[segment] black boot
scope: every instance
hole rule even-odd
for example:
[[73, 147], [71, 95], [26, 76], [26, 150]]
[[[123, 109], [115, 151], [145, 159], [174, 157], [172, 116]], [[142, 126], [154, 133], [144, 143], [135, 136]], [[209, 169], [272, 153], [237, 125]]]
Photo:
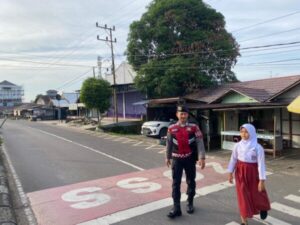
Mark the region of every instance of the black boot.
[[180, 209], [180, 204], [175, 204], [173, 208], [168, 214], [167, 216], [172, 219], [175, 219], [173, 218], [178, 217], [182, 215], [181, 208]]
[[260, 217], [263, 221], [264, 220], [267, 218], [268, 214], [268, 212], [266, 211], [260, 211]]
[[194, 198], [188, 198], [187, 203], [186, 209], [187, 213], [192, 214], [194, 212], [193, 199]]

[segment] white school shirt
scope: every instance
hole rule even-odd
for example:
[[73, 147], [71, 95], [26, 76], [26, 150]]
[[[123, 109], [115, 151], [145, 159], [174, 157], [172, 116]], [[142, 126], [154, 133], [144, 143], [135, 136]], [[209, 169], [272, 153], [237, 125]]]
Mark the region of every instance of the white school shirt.
[[259, 179], [262, 180], [266, 180], [265, 157], [264, 150], [260, 144], [259, 145], [258, 143], [256, 148], [252, 150], [253, 149], [248, 150], [248, 149], [245, 150], [239, 147], [239, 143], [237, 143], [234, 147], [228, 167], [228, 172], [232, 174], [235, 169], [235, 165], [236, 167], [237, 160], [244, 162], [251, 163], [258, 163], [258, 167]]

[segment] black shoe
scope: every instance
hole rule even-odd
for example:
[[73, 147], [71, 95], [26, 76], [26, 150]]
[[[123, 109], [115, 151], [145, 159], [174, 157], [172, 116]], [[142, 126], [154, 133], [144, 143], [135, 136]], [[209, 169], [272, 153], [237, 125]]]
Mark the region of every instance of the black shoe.
[[182, 214], [181, 210], [174, 210], [173, 208], [173, 210], [169, 212], [167, 216], [172, 219], [174, 219], [176, 217], [180, 217]]
[[192, 203], [188, 203], [186, 207], [186, 212], [189, 214], [193, 214], [194, 212], [194, 208]]
[[190, 214], [194, 213], [193, 198], [193, 197], [189, 198], [187, 200], [186, 212], [189, 214]]
[[267, 218], [268, 214], [268, 212], [266, 211], [260, 211], [260, 217], [263, 221], [264, 220]]

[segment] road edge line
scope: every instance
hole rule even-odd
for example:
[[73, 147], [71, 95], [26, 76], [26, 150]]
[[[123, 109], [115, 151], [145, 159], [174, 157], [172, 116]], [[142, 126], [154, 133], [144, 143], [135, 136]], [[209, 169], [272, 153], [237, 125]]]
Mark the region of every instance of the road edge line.
[[13, 180], [14, 183], [17, 190], [17, 193], [21, 201], [22, 206], [24, 210], [25, 215], [29, 225], [37, 225], [37, 222], [33, 212], [31, 208], [31, 206], [27, 196], [24, 191], [23, 187], [19, 178], [14, 168], [11, 160], [6, 149], [5, 143], [3, 141], [2, 145], [2, 149], [4, 157], [4, 159], [6, 162], [8, 166], [9, 172], [11, 173]]

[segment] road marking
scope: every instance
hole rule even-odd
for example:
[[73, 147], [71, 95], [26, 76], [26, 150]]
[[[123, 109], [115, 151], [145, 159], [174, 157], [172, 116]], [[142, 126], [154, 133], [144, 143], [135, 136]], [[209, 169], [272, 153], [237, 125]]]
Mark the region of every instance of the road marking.
[[156, 150], [162, 150], [166, 148], [163, 146], [158, 145], [157, 147], [154, 147], [151, 149]]
[[241, 225], [239, 223], [232, 221], [232, 222], [225, 224], [228, 225]]
[[137, 146], [143, 143], [145, 143], [141, 141], [139, 142], [138, 142], [132, 146]]
[[283, 204], [276, 202], [275, 202], [271, 204], [271, 208], [276, 210], [287, 214], [295, 217], [299, 217], [300, 219], [300, 210]]
[[300, 196], [293, 195], [289, 195], [283, 198], [285, 198], [285, 199], [298, 203], [300, 203]]
[[150, 146], [145, 149], [150, 149], [158, 145], [156, 144], [154, 144]]
[[166, 152], [166, 149], [164, 149], [160, 151], [157, 153], [162, 154]]
[[292, 225], [292, 224], [284, 222], [284, 221], [277, 219], [273, 217], [269, 216], [264, 220], [261, 220], [259, 216], [257, 215], [255, 215], [253, 219], [254, 220], [267, 225]]
[[106, 140], [115, 138], [115, 136], [109, 135], [106, 137], [102, 139], [106, 139]]
[[[125, 210], [115, 213], [102, 217], [93, 220], [87, 221], [76, 225], [108, 225], [116, 223], [150, 212], [163, 208], [167, 207], [173, 204], [173, 201], [171, 197], [149, 203], [136, 207]], [[230, 184], [226, 181], [227, 182], [222, 182], [217, 184], [208, 186], [203, 188], [197, 189], [195, 197], [204, 196], [208, 194], [222, 190], [230, 187], [234, 185]], [[187, 195], [183, 193], [182, 194], [181, 202], [186, 201]]]
[[118, 142], [117, 141], [125, 140], [123, 139], [127, 140], [128, 139], [124, 137], [120, 137], [112, 141]]
[[136, 143], [136, 141], [131, 139], [126, 140], [128, 141], [122, 142], [123, 143]]
[[214, 162], [213, 162], [206, 163], [206, 166], [212, 166], [215, 171], [221, 174], [224, 174], [228, 172], [226, 168], [225, 170], [219, 163]]
[[24, 219], [25, 217], [26, 221], [27, 219], [28, 225], [37, 225], [37, 223], [34, 214], [30, 205], [29, 200], [26, 195], [21, 182], [16, 172], [9, 155], [7, 151], [5, 143], [2, 143], [2, 147], [3, 153], [5, 156], [6, 161], [8, 165], [8, 166], [16, 187], [16, 191], [21, 202], [20, 208], [21, 206], [25, 215]]
[[96, 132], [95, 136], [100, 137], [104, 137], [108, 135], [109, 134], [97, 133]]
[[107, 157], [114, 160], [122, 163], [129, 166], [134, 168], [140, 171], [144, 171], [144, 169], [133, 164], [125, 161], [113, 156], [106, 153], [102, 152], [99, 150], [86, 146], [68, 139], [62, 137], [45, 131], [35, 128], [28, 126], [32, 129], [34, 129], [40, 132], [54, 137], [65, 141], [73, 144], [84, 148], [88, 150], [96, 153]]
[[138, 142], [132, 145], [132, 146], [137, 147], [137, 146], [140, 147], [150, 147], [148, 146], [152, 144], [150, 143], [146, 143], [142, 141], [141, 141], [139, 142]]

